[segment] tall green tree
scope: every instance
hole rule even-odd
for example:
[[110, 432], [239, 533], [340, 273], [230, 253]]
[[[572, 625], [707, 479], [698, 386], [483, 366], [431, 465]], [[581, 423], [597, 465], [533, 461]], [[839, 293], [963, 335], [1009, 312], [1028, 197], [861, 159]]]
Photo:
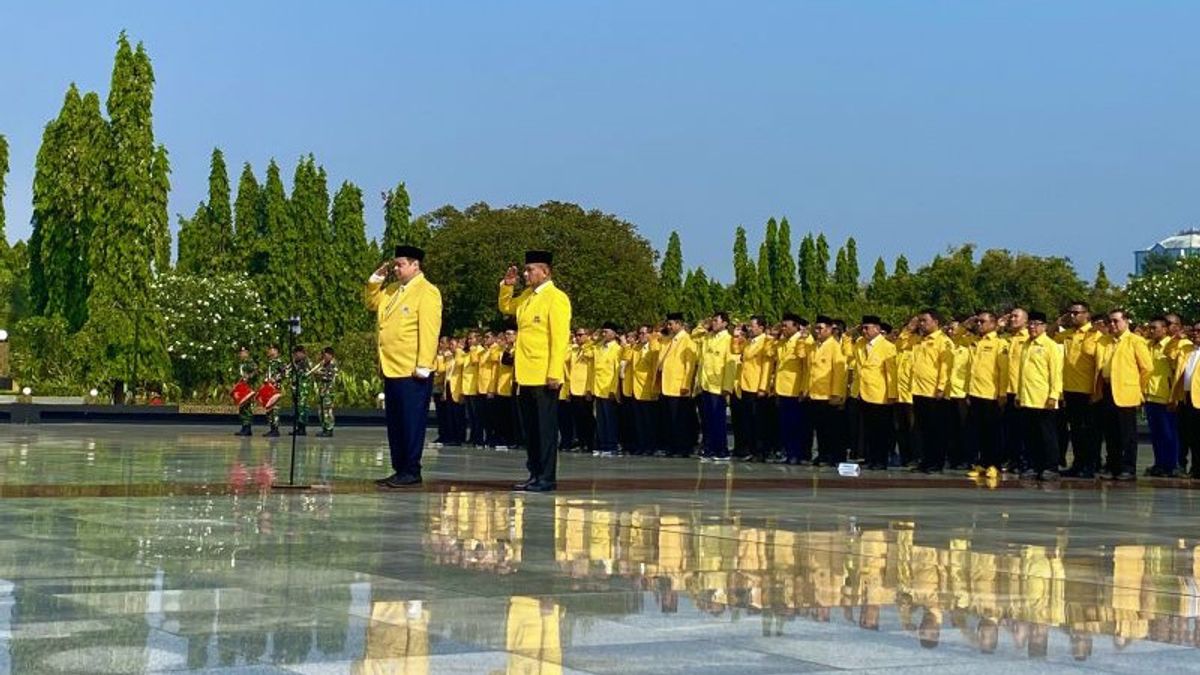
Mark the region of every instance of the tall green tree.
[[737, 312], [743, 317], [762, 311], [762, 301], [757, 270], [748, 253], [745, 227], [739, 226], [736, 231], [733, 251], [734, 281], [732, 289], [732, 298], [733, 306], [730, 310]]
[[819, 275], [816, 248], [813, 236], [809, 233], [803, 237], [800, 245], [797, 265], [801, 300], [804, 311], [809, 312], [817, 308], [820, 303], [816, 291], [815, 284]]
[[672, 231], [669, 236], [666, 251], [663, 257], [659, 273], [660, 295], [663, 311], [681, 311], [683, 279], [683, 264], [681, 242], [680, 237], [677, 231]]
[[783, 281], [780, 267], [781, 261], [779, 253], [778, 224], [774, 218], [769, 218], [764, 229], [764, 237], [760, 247], [757, 265], [759, 273], [759, 282], [764, 302], [760, 311], [768, 317], [774, 317], [782, 311], [779, 304], [782, 296], [787, 292], [780, 287]]
[[208, 215], [208, 226], [211, 239], [210, 270], [214, 272], [225, 273], [237, 271], [240, 266], [235, 262], [233, 220], [230, 193], [230, 184], [227, 167], [223, 154], [219, 148], [214, 148], [210, 161], [209, 188], [207, 207]]
[[404, 182], [400, 182], [395, 188], [383, 193], [385, 227], [383, 239], [383, 247], [386, 252], [394, 251], [395, 246], [403, 244], [418, 246], [424, 248], [428, 243], [430, 236], [428, 220], [412, 219], [410, 198]]
[[858, 300], [859, 292], [859, 274], [856, 243], [852, 236], [845, 245], [837, 251], [833, 279], [832, 294], [839, 304], [847, 308], [842, 311], [848, 311], [848, 306], [853, 304]]
[[705, 271], [701, 266], [693, 270], [689, 270], [686, 276], [682, 291], [683, 299], [683, 311], [688, 322], [696, 322], [709, 316], [718, 309], [723, 309], [714, 306], [714, 302], [712, 285]]
[[776, 271], [773, 276], [775, 281], [773, 290], [775, 294], [774, 300], [775, 314], [767, 318], [776, 322], [784, 311], [795, 311], [798, 307], [800, 295], [796, 272], [796, 262], [791, 251], [791, 234], [790, 225], [787, 218], [782, 218], [779, 224], [776, 252]]
[[368, 326], [369, 316], [359, 299], [364, 278], [378, 261], [373, 257], [367, 240], [362, 190], [347, 180], [340, 186], [333, 199], [331, 219], [332, 241], [331, 252], [338, 266], [335, 270], [334, 283], [336, 290], [333, 312], [333, 330], [335, 335], [340, 336], [352, 331], [365, 330]]
[[280, 321], [301, 310], [294, 303], [295, 293], [291, 284], [297, 272], [291, 258], [298, 251], [298, 245], [292, 225], [287, 193], [277, 163], [272, 159], [268, 164], [263, 191], [263, 240], [260, 246], [264, 270], [260, 280], [264, 303], [273, 321]]
[[291, 228], [283, 243], [282, 252], [288, 255], [292, 271], [290, 299], [296, 311], [305, 317], [305, 333], [325, 342], [333, 337], [334, 313], [333, 306], [342, 300], [332, 295], [336, 290], [329, 281], [336, 278], [330, 221], [327, 175], [324, 169], [317, 165], [314, 156], [310, 154], [300, 159], [295, 171], [290, 203], [291, 211]]
[[268, 251], [265, 245], [265, 230], [264, 195], [249, 163], [245, 163], [239, 179], [237, 194], [234, 206], [234, 238], [238, 268], [253, 277], [266, 273], [266, 263]]

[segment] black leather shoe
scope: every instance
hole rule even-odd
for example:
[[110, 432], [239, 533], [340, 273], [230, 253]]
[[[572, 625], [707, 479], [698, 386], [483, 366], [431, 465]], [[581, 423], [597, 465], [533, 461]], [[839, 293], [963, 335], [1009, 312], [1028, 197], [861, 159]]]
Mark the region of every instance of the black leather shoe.
[[1115, 478], [1115, 480], [1124, 482], [1133, 481], [1137, 478], [1133, 473], [1125, 471], [1119, 474]]
[[524, 481], [517, 483], [513, 485], [513, 489], [519, 491], [523, 491], [527, 489], [532, 485], [540, 481], [535, 477], [532, 476]]
[[252, 436], [251, 426], [247, 425], [243, 425], [238, 432], [235, 432], [234, 436], [238, 436], [247, 437]]
[[334, 436], [333, 432], [328, 430], [323, 430], [316, 435], [316, 436], [320, 438], [329, 438]]
[[401, 488], [418, 486], [422, 484], [422, 479], [420, 476], [406, 475], [402, 475], [388, 480], [384, 485], [385, 487], [392, 488]]
[[555, 491], [556, 487], [556, 483], [551, 481], [537, 481], [525, 487], [525, 491], [530, 492], [537, 492], [542, 493]]
[[400, 477], [398, 473], [394, 473], [386, 478], [377, 479], [373, 481], [377, 485], [384, 485]]
[[280, 433], [277, 427], [273, 427], [267, 432], [263, 434], [264, 437], [275, 438], [279, 437]]

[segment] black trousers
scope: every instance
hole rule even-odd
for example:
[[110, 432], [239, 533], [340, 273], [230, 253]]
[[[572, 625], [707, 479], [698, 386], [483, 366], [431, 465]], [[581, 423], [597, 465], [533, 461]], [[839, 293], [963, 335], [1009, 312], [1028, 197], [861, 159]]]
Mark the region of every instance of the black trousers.
[[1058, 411], [1044, 408], [1024, 408], [1022, 417], [1026, 426], [1025, 449], [1028, 462], [1028, 469], [1039, 472], [1058, 468]]
[[[578, 444], [570, 400], [559, 400], [557, 404], [558, 410], [558, 423], [561, 447], [569, 449], [577, 446]], [[521, 429], [525, 429], [523, 423]]]
[[947, 443], [947, 461], [951, 467], [960, 467], [969, 463], [965, 432], [965, 426], [968, 406], [966, 398], [950, 398], [944, 402], [946, 407], [947, 421], [946, 433]]
[[1137, 445], [1136, 430], [1136, 407], [1117, 407], [1110, 390], [1106, 388], [1103, 404], [1103, 432], [1106, 448], [1106, 470], [1114, 474], [1127, 473], [1136, 474]]
[[603, 452], [616, 452], [618, 447], [619, 433], [618, 406], [616, 399], [606, 398], [595, 398], [596, 450]]
[[817, 460], [822, 463], [829, 464], [837, 464], [846, 460], [846, 447], [845, 436], [846, 428], [844, 407], [835, 406], [826, 400], [812, 400], [812, 407], [818, 447]]
[[894, 421], [894, 413], [892, 404], [882, 403], [875, 403], [859, 400], [857, 406], [862, 427], [862, 436], [866, 461], [869, 466], [886, 467], [895, 444]]
[[514, 444], [514, 427], [512, 413], [513, 408], [511, 397], [497, 395], [488, 401], [493, 421], [493, 434], [489, 439], [490, 445], [502, 445], [506, 446]]
[[651, 455], [658, 449], [657, 422], [659, 407], [659, 401], [652, 401], [630, 400], [625, 405], [632, 406], [634, 418], [636, 442], [632, 452], [639, 455]]
[[894, 407], [896, 420], [897, 442], [901, 465], [908, 465], [918, 461], [921, 454], [920, 441], [916, 433], [913, 407], [912, 403], [897, 403]]
[[450, 445], [462, 445], [466, 439], [466, 414], [464, 402], [456, 402], [449, 398], [444, 402], [449, 436], [443, 439], [443, 443]]
[[514, 386], [514, 392], [512, 396], [504, 398], [509, 407], [509, 419], [507, 427], [510, 433], [510, 446], [515, 445], [524, 445], [524, 428], [522, 423], [518, 399]]
[[948, 400], [922, 396], [913, 396], [913, 408], [916, 428], [921, 444], [921, 454], [920, 467], [927, 470], [943, 470], [945, 463], [949, 426], [951, 424]]
[[[1185, 394], [1184, 400], [1180, 402], [1177, 413], [1179, 425], [1180, 451], [1180, 467], [1187, 466], [1193, 478], [1200, 478], [1200, 412], [1191, 403], [1190, 394]], [[1187, 459], [1190, 450], [1190, 463]]]
[[1000, 468], [1003, 462], [1003, 456], [1001, 452], [1001, 409], [997, 400], [973, 397], [969, 398], [965, 438], [968, 456], [968, 462], [982, 466]]
[[693, 450], [695, 443], [695, 422], [689, 421], [695, 418], [695, 405], [691, 397], [679, 397], [662, 395], [664, 413], [662, 421], [667, 442], [666, 449], [669, 455], [680, 457], [689, 455]]
[[434, 442], [444, 442], [449, 438], [448, 427], [448, 419], [446, 403], [442, 392], [433, 392], [433, 399], [435, 407], [437, 425], [437, 435]]
[[1092, 402], [1090, 394], [1078, 392], [1064, 392], [1064, 409], [1073, 457], [1071, 464], [1072, 469], [1093, 472], [1099, 470], [1099, 452], [1100, 436], [1098, 426], [1097, 404]]
[[1005, 464], [1013, 468], [1020, 468], [1025, 462], [1024, 442], [1026, 437], [1025, 430], [1026, 426], [1023, 420], [1024, 409], [1017, 405], [1015, 394], [1007, 394], [1007, 402], [1002, 416], [1004, 459]]
[[544, 386], [519, 386], [518, 400], [526, 441], [527, 467], [531, 477], [548, 482], [556, 482], [558, 439], [558, 390], [552, 390]]
[[570, 400], [576, 439], [582, 450], [589, 451], [595, 449], [595, 422], [593, 401], [588, 396], [577, 396], [571, 395]]
[[637, 446], [636, 429], [636, 419], [634, 409], [634, 399], [630, 396], [621, 398], [617, 405], [619, 426], [619, 444], [626, 453], [633, 453]]
[[860, 407], [861, 399], [851, 397], [846, 400], [845, 412], [847, 445], [849, 450], [849, 457], [855, 459], [865, 458], [866, 442], [864, 431], [864, 423]]
[[736, 412], [734, 432], [735, 438], [735, 449], [740, 451], [734, 455], [765, 459], [768, 449], [767, 439], [769, 398], [743, 392], [741, 397], [731, 397], [732, 407]]
[[405, 377], [401, 378], [384, 378], [385, 412], [392, 467], [396, 474], [420, 477], [429, 403], [432, 392], [432, 378]]
[[731, 454], [735, 457], [744, 457], [749, 456], [746, 446], [746, 423], [748, 416], [746, 411], [748, 404], [745, 393], [731, 396], [729, 401], [730, 415], [734, 442]]
[[486, 407], [486, 397], [478, 395], [465, 396], [468, 430], [468, 443], [475, 445], [482, 445], [486, 442], [484, 419]]

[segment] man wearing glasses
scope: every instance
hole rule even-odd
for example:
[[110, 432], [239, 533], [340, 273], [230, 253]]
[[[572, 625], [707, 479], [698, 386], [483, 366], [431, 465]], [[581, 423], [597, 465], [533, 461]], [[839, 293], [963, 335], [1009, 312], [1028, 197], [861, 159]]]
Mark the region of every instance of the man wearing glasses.
[[1092, 479], [1099, 469], [1099, 440], [1097, 398], [1095, 394], [1097, 345], [1101, 334], [1093, 328], [1089, 306], [1085, 302], [1077, 301], [1070, 304], [1064, 316], [1066, 328], [1055, 337], [1064, 348], [1063, 392], [1065, 411], [1073, 457], [1070, 468], [1063, 472], [1064, 477]]

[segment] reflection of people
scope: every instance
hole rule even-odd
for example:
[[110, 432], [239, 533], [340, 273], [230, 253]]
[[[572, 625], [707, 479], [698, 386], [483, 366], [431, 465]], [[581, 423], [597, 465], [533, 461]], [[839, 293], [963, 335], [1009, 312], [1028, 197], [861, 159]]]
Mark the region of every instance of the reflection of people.
[[249, 348], [244, 345], [239, 348], [237, 371], [239, 381], [244, 382], [250, 388], [251, 394], [245, 401], [239, 404], [238, 409], [239, 420], [241, 425], [240, 430], [234, 435], [241, 436], [252, 436], [252, 429], [253, 413], [252, 409], [254, 398], [252, 394], [257, 382], [258, 369], [256, 363], [252, 360]]
[[421, 601], [377, 601], [372, 603], [370, 623], [367, 630], [364, 658], [353, 664], [352, 673], [363, 675], [377, 673], [422, 675], [429, 672], [429, 630], [430, 612], [424, 608]]
[[509, 654], [507, 674], [552, 675], [562, 672], [562, 652], [560, 632], [560, 623], [565, 612], [554, 601], [514, 595], [510, 600], [507, 618], [506, 637], [506, 650]]
[[556, 476], [558, 441], [558, 393], [563, 384], [563, 373], [570, 335], [571, 303], [566, 293], [556, 287], [551, 277], [552, 254], [545, 251], [530, 251], [525, 254], [524, 276], [527, 286], [519, 296], [513, 297], [518, 269], [514, 266], [509, 268], [500, 284], [498, 302], [501, 312], [516, 317], [515, 368], [520, 416], [525, 432], [529, 478], [514, 487], [522, 490], [545, 492], [556, 490]]
[[[432, 393], [432, 378], [442, 317], [442, 298], [439, 290], [424, 277], [422, 267], [424, 252], [415, 246], [396, 246], [394, 260], [380, 266], [370, 278], [363, 293], [367, 308], [376, 313], [378, 328], [378, 351], [384, 379], [385, 412], [393, 475], [376, 482], [383, 487], [397, 488], [422, 484], [421, 461], [429, 404]], [[398, 282], [383, 286], [389, 264]]]

